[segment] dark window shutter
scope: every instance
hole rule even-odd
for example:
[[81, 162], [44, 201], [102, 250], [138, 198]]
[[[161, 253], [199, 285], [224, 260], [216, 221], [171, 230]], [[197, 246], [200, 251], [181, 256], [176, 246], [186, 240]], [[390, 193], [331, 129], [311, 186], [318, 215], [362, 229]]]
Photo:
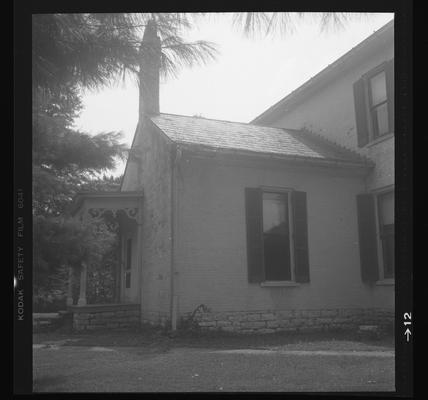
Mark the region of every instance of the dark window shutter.
[[309, 282], [309, 265], [308, 242], [307, 206], [306, 196], [306, 192], [296, 191], [291, 192], [291, 198], [293, 213], [294, 237], [294, 250], [295, 272], [295, 278], [296, 282]]
[[385, 67], [386, 85], [388, 104], [389, 127], [389, 132], [394, 132], [395, 128], [394, 125], [394, 97], [395, 99], [394, 92], [394, 58], [387, 63]]
[[369, 139], [369, 132], [367, 114], [367, 108], [365, 90], [365, 80], [361, 78], [353, 84], [355, 114], [357, 133], [358, 143], [358, 147], [363, 147], [368, 143]]
[[376, 282], [379, 278], [376, 229], [375, 206], [374, 196], [370, 194], [362, 194], [357, 196], [357, 206], [358, 218], [359, 238], [360, 256], [361, 270], [361, 274], [363, 282]]
[[248, 281], [251, 283], [258, 283], [264, 281], [263, 245], [263, 238], [262, 231], [263, 227], [262, 214], [262, 191], [257, 188], [246, 188], [245, 193], [246, 218], [247, 240], [247, 254], [248, 276]]

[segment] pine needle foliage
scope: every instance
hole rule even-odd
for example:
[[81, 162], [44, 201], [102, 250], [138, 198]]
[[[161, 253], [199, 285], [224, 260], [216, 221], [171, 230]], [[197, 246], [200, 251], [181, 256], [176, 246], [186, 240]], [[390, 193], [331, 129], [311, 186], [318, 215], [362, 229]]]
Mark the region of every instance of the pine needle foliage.
[[233, 26], [241, 30], [245, 35], [250, 37], [259, 36], [267, 36], [280, 35], [284, 37], [287, 35], [295, 32], [300, 24], [306, 19], [310, 19], [319, 26], [321, 33], [330, 30], [343, 30], [351, 21], [369, 17], [369, 13], [322, 12], [324, 13], [308, 12], [246, 12], [244, 13], [233, 13]]
[[72, 82], [89, 89], [94, 89], [115, 84], [129, 76], [134, 77], [138, 70], [140, 62], [139, 50], [144, 29], [149, 20], [155, 20], [158, 32], [162, 42], [163, 55], [162, 72], [164, 76], [176, 75], [179, 68], [191, 66], [213, 60], [217, 53], [216, 47], [213, 43], [201, 41], [187, 43], [183, 38], [184, 32], [192, 27], [189, 15], [184, 13], [144, 13], [138, 14], [124, 13], [122, 14], [45, 14], [33, 16], [33, 81], [37, 86], [45, 88]]

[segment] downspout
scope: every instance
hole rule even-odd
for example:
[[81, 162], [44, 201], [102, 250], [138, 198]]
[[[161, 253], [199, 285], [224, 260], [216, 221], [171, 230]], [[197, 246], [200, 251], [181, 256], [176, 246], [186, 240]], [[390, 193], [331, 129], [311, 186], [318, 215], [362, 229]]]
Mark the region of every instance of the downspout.
[[[137, 255], [138, 277], [138, 301], [140, 305], [140, 322], [144, 321], [143, 320], [143, 300], [142, 296], [143, 284], [142, 246], [143, 234], [142, 230], [143, 226], [143, 199], [141, 196], [138, 200], [137, 229]], [[143, 187], [142, 166], [142, 146], [141, 139], [139, 142], [139, 138], [143, 133], [142, 131], [146, 126], [144, 119], [143, 122], [138, 121], [136, 136], [135, 138], [136, 142], [136, 149], [138, 149], [137, 164], [137, 186], [142, 193], [144, 189]]]
[[143, 291], [143, 261], [142, 257], [143, 235], [143, 197], [141, 196], [138, 200], [137, 228], [137, 251], [138, 279], [139, 283], [138, 290], [138, 301], [140, 305], [140, 315], [142, 319], [143, 314], [142, 310], [143, 304], [142, 289]]
[[181, 149], [174, 143], [171, 153], [171, 258], [170, 281], [170, 305], [171, 327], [172, 331], [177, 330], [178, 308], [178, 297], [175, 293], [175, 261], [176, 245], [175, 236], [177, 224], [176, 221], [178, 209], [177, 182], [177, 170], [181, 157]]

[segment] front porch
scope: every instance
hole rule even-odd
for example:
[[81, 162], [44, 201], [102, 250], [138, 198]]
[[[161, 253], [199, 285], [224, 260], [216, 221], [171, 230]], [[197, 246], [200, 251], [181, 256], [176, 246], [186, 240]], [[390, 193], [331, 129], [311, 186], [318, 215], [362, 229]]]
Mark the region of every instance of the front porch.
[[[111, 303], [101, 304], [88, 304], [88, 262], [82, 262], [78, 271], [70, 267], [67, 298], [67, 309], [72, 314], [73, 328], [77, 330], [91, 330], [105, 328], [113, 329], [118, 328], [127, 328], [140, 325], [141, 283], [141, 253], [142, 225], [142, 192], [86, 192], [77, 194], [71, 211], [72, 217], [82, 223], [90, 223], [104, 224], [116, 233], [118, 242], [117, 264], [114, 273], [114, 293]], [[79, 275], [78, 279], [79, 293], [77, 301], [73, 298], [75, 275], [76, 271]]]

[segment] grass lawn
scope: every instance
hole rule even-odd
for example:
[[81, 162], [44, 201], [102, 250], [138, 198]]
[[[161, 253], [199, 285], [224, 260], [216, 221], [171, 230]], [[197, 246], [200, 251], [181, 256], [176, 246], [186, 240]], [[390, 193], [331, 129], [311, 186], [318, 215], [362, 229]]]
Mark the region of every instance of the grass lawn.
[[279, 333], [259, 335], [239, 335], [227, 333], [195, 333], [191, 332], [177, 333], [173, 336], [161, 330], [149, 329], [137, 329], [123, 331], [108, 331], [104, 330], [85, 333], [72, 333], [59, 331], [33, 334], [33, 344], [52, 343], [58, 342], [62, 345], [83, 346], [155, 347], [170, 348], [178, 347], [209, 348], [261, 348], [292, 345], [294, 349], [345, 350], [351, 348], [364, 351], [374, 348], [394, 349], [394, 339], [391, 335], [377, 340], [361, 340], [356, 334], [343, 332], [331, 333]]
[[61, 331], [33, 334], [33, 385], [36, 392], [245, 392], [360, 391], [394, 391], [394, 337], [385, 337], [380, 340], [359, 340], [355, 334], [345, 333], [283, 333], [259, 335], [236, 335], [225, 333], [186, 333], [178, 332], [174, 335], [156, 329], [138, 329], [125, 331], [101, 331], [86, 333], [74, 333]]
[[159, 331], [147, 331], [138, 330], [123, 332], [96, 332], [85, 334], [73, 334], [64, 332], [40, 333], [34, 335], [33, 364], [33, 384], [35, 392], [246, 392], [281, 392], [394, 391], [394, 344], [392, 338], [385, 338], [379, 341], [358, 341], [350, 334], [280, 334], [239, 336], [227, 334], [208, 334], [204, 335], [188, 334], [171, 337]]

